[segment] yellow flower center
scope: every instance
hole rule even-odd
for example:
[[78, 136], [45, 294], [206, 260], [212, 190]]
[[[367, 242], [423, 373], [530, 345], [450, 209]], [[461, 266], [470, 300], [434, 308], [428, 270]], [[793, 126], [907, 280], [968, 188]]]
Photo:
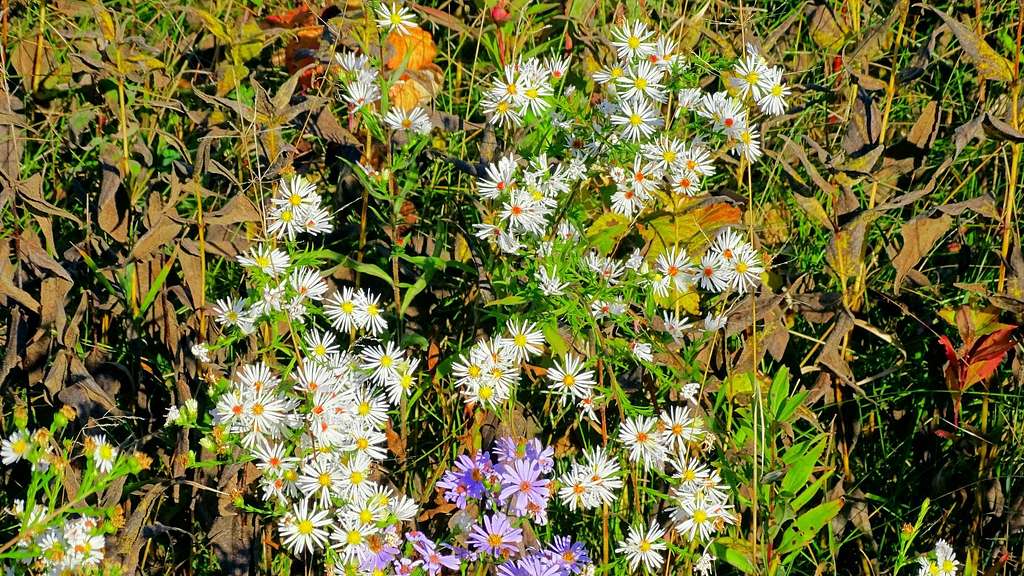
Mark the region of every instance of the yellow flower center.
[[314, 528], [313, 522], [307, 519], [300, 521], [297, 525], [297, 529], [298, 533], [304, 536], [308, 536], [313, 532]]
[[634, 113], [629, 117], [629, 121], [632, 126], [637, 126], [642, 125], [643, 121], [642, 117], [638, 114]]

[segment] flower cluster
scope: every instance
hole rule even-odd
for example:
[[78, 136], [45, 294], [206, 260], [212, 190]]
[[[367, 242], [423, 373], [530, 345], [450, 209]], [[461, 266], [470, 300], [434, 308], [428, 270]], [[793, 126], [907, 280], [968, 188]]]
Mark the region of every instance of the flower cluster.
[[[384, 543], [400, 535], [401, 523], [411, 520], [418, 510], [414, 501], [377, 482], [376, 466], [387, 457], [385, 430], [389, 407], [398, 407], [416, 386], [417, 359], [407, 357], [404, 348], [382, 337], [389, 328], [379, 296], [367, 290], [345, 287], [332, 289], [309, 256], [296, 243], [259, 243], [237, 259], [249, 274], [248, 296], [218, 304], [217, 319], [229, 338], [215, 347], [229, 345], [232, 330], [250, 333], [261, 327], [277, 330], [282, 323], [290, 328], [290, 337], [279, 351], [288, 361], [279, 366], [274, 354], [265, 355], [263, 360], [239, 365], [218, 395], [212, 412], [215, 429], [237, 439], [261, 473], [262, 498], [285, 511], [278, 525], [284, 542], [294, 553], [321, 551], [329, 541], [341, 564], [366, 566]], [[315, 187], [299, 175], [282, 181], [273, 202], [300, 189], [302, 203], [319, 206], [320, 198]], [[168, 415], [173, 423], [189, 422], [189, 406]]]
[[[34, 552], [37, 573], [52, 574], [60, 574], [83, 573], [97, 568], [104, 559], [105, 538], [100, 520], [94, 517], [78, 516], [61, 523], [34, 531], [37, 535], [29, 541], [21, 541], [20, 545]], [[45, 509], [36, 504], [31, 510], [21, 510], [20, 514], [26, 518], [25, 526], [33, 526], [42, 520], [41, 516], [45, 513]]]
[[535, 438], [521, 444], [506, 436], [497, 440], [492, 452], [480, 451], [473, 455], [464, 454], [459, 457], [454, 468], [446, 472], [436, 486], [444, 492], [444, 498], [465, 512], [472, 510], [480, 516], [464, 522], [464, 532], [469, 548], [466, 558], [493, 558], [501, 563], [497, 567], [498, 574], [506, 576], [566, 576], [586, 570], [591, 560], [584, 546], [568, 537], [556, 536], [548, 546], [538, 549], [524, 548], [521, 524], [527, 521], [541, 525], [547, 524], [547, 510], [552, 491], [551, 475], [554, 468], [554, 451]]
[[[352, 111], [375, 112], [374, 106], [391, 85], [391, 81], [380, 73], [368, 56], [352, 51], [335, 53], [335, 63], [340, 67], [343, 90], [342, 100], [349, 105]], [[427, 134], [433, 129], [433, 124], [428, 114], [422, 107], [405, 105], [401, 102], [392, 102], [387, 111], [381, 110], [381, 120], [391, 129], [399, 132], [415, 134]], [[408, 36], [413, 30], [418, 28], [414, 14], [406, 7], [396, 3], [381, 3], [376, 7], [377, 23], [381, 30], [399, 36]]]

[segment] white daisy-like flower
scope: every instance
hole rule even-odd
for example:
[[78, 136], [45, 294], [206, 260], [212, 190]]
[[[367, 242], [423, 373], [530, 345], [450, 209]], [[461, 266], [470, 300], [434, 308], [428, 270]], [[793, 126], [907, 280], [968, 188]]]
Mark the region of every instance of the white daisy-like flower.
[[543, 333], [537, 329], [536, 324], [523, 320], [521, 321], [510, 321], [506, 328], [507, 335], [497, 339], [497, 345], [503, 347], [510, 353], [513, 364], [526, 361], [532, 356], [542, 353], [544, 349], [545, 341]]
[[702, 258], [698, 269], [696, 270], [695, 277], [701, 289], [716, 293], [724, 291], [728, 287], [730, 278], [727, 271], [727, 267], [725, 262], [718, 253], [712, 250], [708, 250]]
[[355, 322], [358, 327], [366, 331], [372, 336], [376, 336], [387, 329], [387, 322], [382, 315], [382, 310], [379, 303], [379, 296], [366, 291], [361, 291], [356, 296], [356, 305], [354, 315]]
[[325, 529], [332, 521], [327, 510], [317, 509], [315, 505], [311, 505], [308, 499], [303, 499], [296, 502], [292, 510], [281, 519], [278, 525], [283, 544], [296, 554], [300, 554], [306, 551], [313, 553], [323, 548], [328, 538], [328, 533]]
[[307, 299], [318, 301], [322, 300], [328, 288], [326, 281], [321, 276], [319, 270], [310, 267], [302, 266], [293, 270], [289, 277], [289, 283], [301, 299], [309, 298]]
[[756, 126], [746, 126], [735, 132], [735, 142], [730, 152], [737, 156], [741, 156], [749, 162], [755, 162], [761, 157], [762, 153], [760, 145], [760, 135]]
[[663, 120], [655, 109], [645, 100], [623, 101], [620, 111], [611, 116], [612, 123], [623, 128], [623, 137], [631, 141], [638, 141], [650, 137], [655, 131], [663, 126]]
[[724, 276], [729, 287], [741, 294], [745, 293], [760, 283], [760, 276], [764, 271], [759, 254], [747, 243], [734, 252], [734, 256], [724, 268]]
[[0, 456], [4, 465], [11, 465], [27, 457], [32, 447], [31, 436], [27, 430], [16, 430], [6, 439], [0, 445]]
[[397, 107], [392, 107], [384, 117], [383, 120], [391, 129], [408, 132], [413, 132], [421, 134], [428, 134], [433, 127], [432, 123], [429, 117], [423, 109], [419, 107], [415, 107], [407, 111]]
[[618, 438], [628, 450], [628, 456], [631, 461], [649, 469], [661, 469], [667, 455], [665, 442], [662, 435], [657, 429], [657, 420], [651, 417], [635, 416], [626, 419], [619, 427]]
[[340, 291], [336, 292], [328, 297], [324, 305], [324, 311], [326, 315], [331, 322], [332, 327], [339, 330], [346, 331], [353, 330], [358, 324], [356, 320], [357, 302], [358, 302], [357, 295], [354, 289], [350, 287], [345, 287]]
[[785, 111], [787, 106], [786, 99], [790, 94], [790, 88], [782, 81], [783, 73], [783, 68], [775, 67], [769, 69], [765, 80], [767, 87], [757, 102], [760, 109], [766, 114], [774, 116], [782, 115]]
[[550, 271], [544, 267], [538, 267], [536, 277], [542, 292], [545, 296], [559, 296], [564, 294], [569, 284], [561, 280], [557, 273], [557, 268], [552, 267]]
[[628, 537], [624, 541], [620, 541], [615, 552], [625, 555], [632, 571], [636, 572], [641, 565], [649, 572], [654, 572], [660, 569], [664, 562], [662, 553], [667, 547], [663, 539], [665, 531], [656, 522], [652, 522], [648, 525], [630, 526]]
[[380, 27], [388, 31], [397, 31], [399, 34], [406, 35], [411, 34], [411, 30], [418, 27], [414, 14], [406, 7], [396, 2], [386, 3], [382, 2], [376, 7], [377, 22]]
[[104, 435], [92, 436], [92, 441], [94, 445], [92, 455], [97, 469], [100, 473], [105, 474], [110, 473], [115, 463], [118, 453], [118, 449], [110, 444]]
[[252, 323], [252, 319], [246, 307], [245, 301], [241, 299], [218, 299], [215, 303], [213, 309], [216, 321], [224, 327], [233, 326], [244, 327]]
[[767, 79], [769, 69], [765, 61], [752, 46], [748, 45], [748, 53], [738, 62], [733, 71], [733, 75], [730, 79], [730, 84], [743, 98], [750, 97], [756, 101], [760, 98], [769, 86]]
[[360, 80], [352, 82], [345, 86], [345, 93], [343, 97], [353, 108], [358, 109], [376, 102], [381, 99], [381, 92], [376, 82]]
[[312, 209], [319, 206], [320, 198], [315, 186], [301, 175], [294, 175], [289, 178], [282, 178], [275, 196], [271, 201], [274, 206], [286, 206], [297, 211]]
[[389, 341], [382, 346], [367, 346], [359, 353], [363, 362], [361, 368], [372, 373], [371, 378], [383, 387], [388, 380], [397, 376], [397, 367], [405, 353], [395, 344]]
[[594, 372], [589, 370], [584, 370], [584, 363], [583, 359], [571, 353], [567, 353], [560, 362], [555, 362], [554, 366], [547, 371], [547, 378], [552, 382], [551, 389], [560, 396], [560, 402], [569, 397], [580, 399], [590, 396], [595, 383]]
[[290, 264], [290, 256], [285, 252], [276, 248], [271, 248], [263, 244], [257, 244], [251, 248], [247, 254], [241, 254], [236, 258], [242, 266], [259, 269], [265, 273], [274, 276], [285, 272]]
[[625, 61], [645, 57], [655, 51], [655, 45], [651, 40], [654, 34], [642, 21], [625, 22], [612, 31], [612, 45], [616, 48], [619, 58]]

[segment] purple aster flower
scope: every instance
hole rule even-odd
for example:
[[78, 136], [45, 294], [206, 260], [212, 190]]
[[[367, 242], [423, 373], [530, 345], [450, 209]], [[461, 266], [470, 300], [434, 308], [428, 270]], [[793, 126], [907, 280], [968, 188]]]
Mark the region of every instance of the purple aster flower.
[[398, 548], [389, 544], [379, 535], [374, 535], [367, 539], [366, 553], [360, 559], [360, 566], [363, 571], [367, 572], [371, 572], [378, 569], [383, 571], [388, 564], [392, 563], [397, 556], [399, 552]]
[[563, 569], [572, 574], [577, 574], [581, 571], [583, 566], [590, 563], [589, 555], [584, 545], [579, 542], [573, 542], [572, 538], [565, 536], [554, 536], [552, 543], [548, 547], [548, 551], [561, 565]]
[[413, 571], [417, 567], [422, 563], [418, 560], [403, 557], [394, 562], [394, 573], [398, 576], [409, 576]]
[[506, 464], [512, 461], [519, 459], [519, 447], [517, 442], [511, 437], [503, 436], [497, 440], [494, 449], [495, 452], [498, 456], [498, 460], [500, 464]]
[[557, 576], [563, 571], [558, 562], [552, 560], [545, 554], [541, 553], [537, 553], [526, 556], [519, 560], [518, 565], [522, 572], [522, 576]]
[[421, 542], [425, 542], [427, 546], [434, 547], [434, 543], [428, 538], [427, 538], [423, 532], [413, 529], [414, 530], [409, 530], [405, 533], [405, 537], [408, 542], [414, 543]]
[[506, 468], [502, 477], [502, 490], [500, 494], [500, 500], [504, 502], [510, 502], [512, 511], [519, 515], [524, 515], [527, 511], [527, 505], [532, 503], [539, 507], [546, 507], [547, 501], [549, 495], [548, 480], [541, 478], [541, 471], [533, 460], [515, 460]]
[[554, 451], [552, 446], [544, 447], [539, 439], [534, 438], [526, 443], [526, 457], [536, 462], [541, 472], [545, 474], [550, 473], [554, 467]]
[[428, 573], [434, 575], [440, 572], [442, 568], [447, 568], [458, 573], [461, 567], [461, 562], [456, 556], [449, 554], [443, 554], [435, 550], [434, 552], [424, 557], [422, 565]]
[[509, 560], [496, 566], [496, 576], [525, 576], [523, 569], [519, 565], [516, 561]]
[[522, 529], [513, 528], [506, 515], [500, 512], [496, 512], [492, 515], [483, 518], [483, 526], [478, 524], [473, 527], [468, 539], [469, 543], [473, 545], [478, 552], [483, 552], [497, 556], [507, 556], [516, 551], [518, 545], [522, 540]]
[[469, 495], [469, 487], [464, 482], [462, 477], [458, 474], [452, 471], [446, 471], [442, 477], [437, 483], [437, 487], [445, 490], [444, 497], [446, 501], [453, 503], [460, 509], [465, 509], [468, 503], [467, 498]]

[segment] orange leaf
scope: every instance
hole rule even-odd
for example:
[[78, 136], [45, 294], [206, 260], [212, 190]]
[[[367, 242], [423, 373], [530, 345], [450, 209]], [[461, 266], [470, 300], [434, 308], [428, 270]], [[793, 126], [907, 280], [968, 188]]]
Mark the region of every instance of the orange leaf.
[[984, 381], [993, 374], [1008, 352], [1014, 345], [1011, 336], [1018, 326], [1009, 326], [979, 338], [964, 359], [967, 365], [961, 368], [961, 390], [965, 390], [973, 384]]
[[404, 64], [405, 70], [415, 71], [423, 69], [430, 65], [436, 55], [436, 48], [429, 32], [421, 28], [411, 28], [408, 34], [402, 34], [397, 31], [392, 31], [386, 39], [386, 53], [388, 57], [385, 63], [386, 67], [391, 70], [397, 69]]

